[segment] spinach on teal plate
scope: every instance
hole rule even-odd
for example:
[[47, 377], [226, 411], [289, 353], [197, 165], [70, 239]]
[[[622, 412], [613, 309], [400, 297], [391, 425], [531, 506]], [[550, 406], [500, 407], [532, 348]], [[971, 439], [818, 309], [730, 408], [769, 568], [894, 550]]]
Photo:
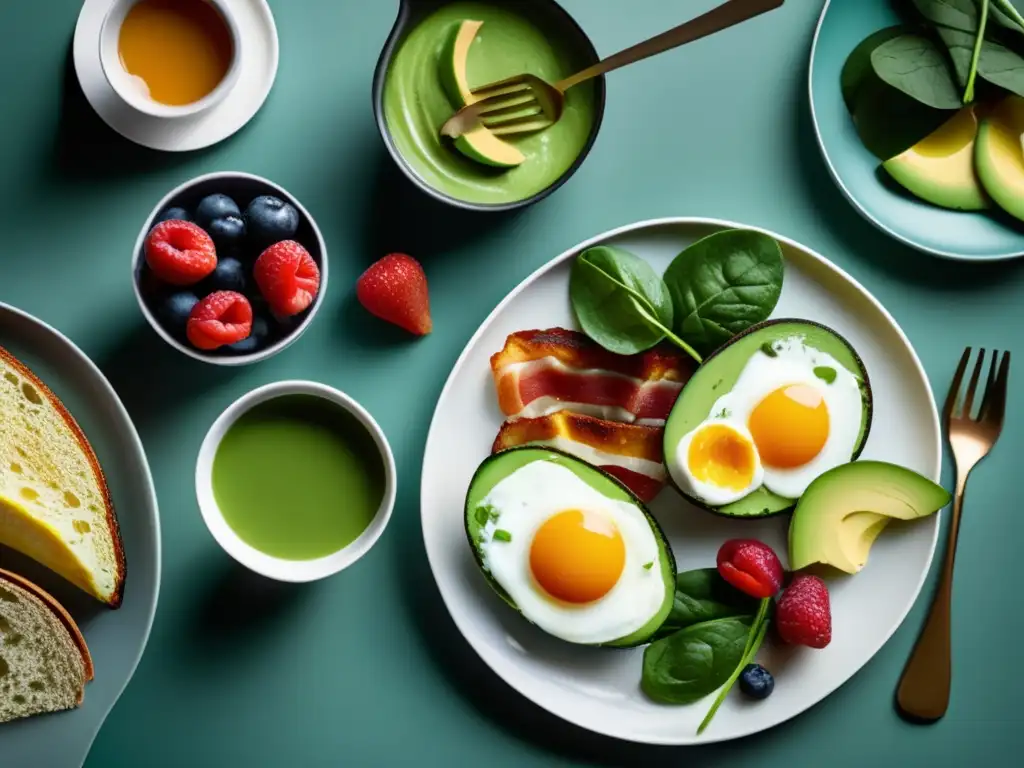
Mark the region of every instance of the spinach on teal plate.
[[675, 258], [666, 271], [664, 279], [671, 297], [674, 315], [674, 329], [679, 336], [703, 354], [712, 351], [738, 333], [768, 318], [778, 302], [783, 282], [783, 256], [778, 242], [768, 235], [753, 230], [731, 229], [714, 233], [692, 244]]
[[673, 606], [669, 615], [654, 637], [662, 638], [694, 624], [723, 618], [753, 616], [758, 609], [758, 600], [747, 595], [726, 582], [715, 568], [704, 568], [677, 573]]

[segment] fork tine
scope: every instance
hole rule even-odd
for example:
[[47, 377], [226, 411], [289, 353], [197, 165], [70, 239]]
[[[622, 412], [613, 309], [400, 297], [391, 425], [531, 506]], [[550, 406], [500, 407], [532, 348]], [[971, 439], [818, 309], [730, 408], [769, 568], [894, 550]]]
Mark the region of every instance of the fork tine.
[[986, 394], [980, 418], [986, 422], [997, 427], [1001, 427], [1004, 416], [1008, 384], [1010, 357], [1010, 352], [1004, 352], [995, 382], [991, 388], [991, 392]]
[[532, 117], [541, 113], [542, 109], [540, 103], [534, 99], [529, 102], [524, 104], [513, 104], [509, 106], [489, 110], [481, 114], [485, 125], [499, 124], [506, 119], [514, 117]]
[[478, 114], [482, 117], [488, 117], [501, 115], [501, 114], [527, 108], [536, 105], [539, 107], [539, 102], [532, 93], [524, 95], [516, 95], [509, 97], [496, 97], [493, 99], [489, 98], [477, 103], [480, 107]]
[[987, 414], [990, 410], [994, 391], [997, 372], [999, 367], [1000, 354], [999, 350], [993, 350], [993, 356], [990, 364], [985, 386], [985, 390], [978, 416], [979, 421], [985, 420]]
[[530, 90], [529, 84], [514, 78], [501, 81], [483, 86], [477, 89], [474, 89], [470, 92], [479, 100], [485, 100]]
[[972, 411], [979, 381], [985, 358], [985, 349], [981, 348], [972, 374], [966, 394], [963, 407], [962, 417], [969, 419], [972, 417]]
[[943, 415], [944, 421], [948, 423], [953, 416], [956, 407], [959, 391], [964, 373], [972, 351], [971, 347], [967, 347], [964, 351], [951, 384], [944, 407]]
[[532, 117], [505, 121], [490, 129], [492, 133], [498, 136], [502, 136], [542, 130], [552, 125], [552, 121], [542, 116], [534, 116]]

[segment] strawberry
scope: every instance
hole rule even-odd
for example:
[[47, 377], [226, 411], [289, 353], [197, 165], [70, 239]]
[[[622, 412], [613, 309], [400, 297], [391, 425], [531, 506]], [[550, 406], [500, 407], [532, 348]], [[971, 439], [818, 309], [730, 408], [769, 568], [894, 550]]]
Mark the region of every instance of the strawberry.
[[146, 263], [157, 277], [170, 284], [181, 286], [192, 285], [209, 275], [217, 266], [217, 256], [214, 242], [206, 232], [194, 223], [182, 220], [167, 220], [156, 225], [147, 236], [144, 245]]
[[717, 556], [717, 566], [719, 573], [724, 580], [741, 591], [756, 598], [765, 598], [774, 596], [782, 586], [784, 570], [775, 552], [767, 545], [757, 540], [749, 539], [733, 539], [727, 541], [721, 546]]
[[208, 351], [246, 339], [250, 334], [253, 316], [250, 302], [242, 295], [232, 291], [217, 291], [204, 298], [193, 307], [186, 325], [186, 335], [191, 344], [199, 349]]
[[778, 600], [775, 619], [779, 635], [787, 643], [807, 646], [820, 649], [826, 647], [831, 639], [831, 618], [829, 594], [825, 582], [817, 576], [806, 574], [797, 574]]
[[362, 274], [357, 283], [357, 296], [359, 301], [371, 314], [396, 325], [416, 335], [422, 336], [432, 332], [432, 323], [430, 315], [428, 288], [425, 274], [419, 262], [405, 254], [394, 253], [386, 256], [374, 263]]
[[291, 316], [303, 311], [311, 305], [319, 290], [320, 282], [320, 271], [309, 252], [298, 242], [286, 240], [271, 245], [260, 254], [253, 268], [253, 275], [261, 293], [275, 313], [280, 316]]

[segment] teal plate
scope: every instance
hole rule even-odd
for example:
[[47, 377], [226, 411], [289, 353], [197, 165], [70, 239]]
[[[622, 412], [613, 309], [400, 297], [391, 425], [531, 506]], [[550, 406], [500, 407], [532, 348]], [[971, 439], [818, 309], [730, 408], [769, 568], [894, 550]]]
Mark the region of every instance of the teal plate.
[[914, 248], [945, 258], [974, 261], [1002, 260], [1024, 256], [1024, 226], [1017, 228], [1012, 220], [994, 217], [988, 213], [960, 212], [935, 207], [883, 184], [876, 173], [880, 163], [861, 143], [843, 100], [840, 87], [840, 73], [847, 57], [860, 41], [875, 31], [901, 22], [888, 0], [826, 0], [812, 46], [809, 81], [811, 111], [820, 147], [829, 170], [840, 189], [860, 213], [881, 230]]

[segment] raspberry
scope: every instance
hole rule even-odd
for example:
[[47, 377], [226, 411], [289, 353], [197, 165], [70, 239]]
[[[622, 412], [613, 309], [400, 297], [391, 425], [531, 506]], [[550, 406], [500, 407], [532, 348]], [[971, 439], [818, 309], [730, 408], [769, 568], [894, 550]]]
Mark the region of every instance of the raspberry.
[[784, 570], [777, 556], [769, 546], [757, 540], [732, 539], [725, 542], [721, 547], [717, 556], [717, 568], [723, 579], [733, 586], [747, 594], [757, 598], [765, 598], [774, 596], [782, 586]]
[[825, 582], [817, 576], [806, 574], [797, 574], [778, 600], [775, 619], [779, 635], [787, 643], [807, 646], [820, 649], [826, 647], [831, 639], [831, 618], [829, 594]]
[[311, 305], [319, 290], [320, 273], [315, 261], [306, 249], [296, 241], [286, 240], [272, 245], [261, 253], [254, 266], [254, 277], [261, 293], [276, 314], [284, 316], [291, 316], [303, 311]]
[[187, 338], [196, 348], [204, 350], [213, 350], [225, 345], [233, 344], [247, 338], [251, 331], [253, 315], [250, 303], [243, 295], [232, 291], [216, 291], [197, 303], [190, 313], [186, 328]]
[[196, 224], [182, 220], [167, 220], [156, 225], [145, 239], [144, 250], [147, 264], [157, 277], [168, 283], [181, 286], [192, 285], [209, 275], [217, 266], [217, 256], [215, 246], [209, 235]]
[[406, 254], [389, 254], [371, 265], [357, 281], [357, 297], [361, 304], [372, 314], [417, 335], [426, 335], [433, 329], [430, 314], [428, 288], [425, 274], [420, 263]]

